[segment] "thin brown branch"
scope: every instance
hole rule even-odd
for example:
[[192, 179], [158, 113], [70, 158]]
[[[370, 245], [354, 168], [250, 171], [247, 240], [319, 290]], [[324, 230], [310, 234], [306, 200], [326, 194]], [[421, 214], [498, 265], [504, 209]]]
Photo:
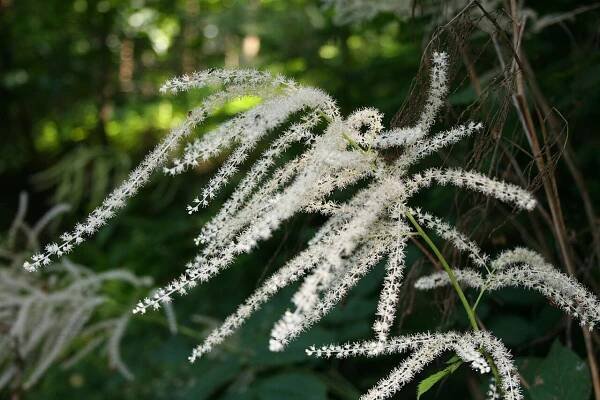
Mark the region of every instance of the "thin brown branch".
[[[520, 41], [523, 30], [520, 22], [519, 11], [516, 0], [510, 0], [510, 11], [513, 27], [513, 48], [515, 67], [519, 64], [516, 73], [516, 92], [513, 96], [514, 105], [531, 148], [537, 167], [542, 176], [543, 186], [554, 224], [555, 237], [558, 242], [564, 264], [569, 275], [576, 276], [576, 271], [573, 259], [572, 250], [568, 243], [567, 231], [561, 206], [555, 177], [553, 173], [547, 173], [546, 160], [540, 146], [529, 108], [526, 101], [525, 90], [525, 83], [523, 77], [523, 70], [519, 55], [521, 54]], [[595, 399], [600, 400], [600, 377], [593, 344], [589, 331], [584, 328], [582, 330], [585, 342], [588, 361], [590, 369], [594, 391]]]
[[425, 255], [429, 262], [433, 265], [436, 270], [443, 270], [442, 266], [441, 265], [431, 252], [414, 237], [412, 235], [410, 238], [411, 242], [417, 246], [421, 252]]
[[[566, 140], [563, 152], [563, 159], [571, 175], [580, 195], [591, 232], [593, 240], [593, 247], [598, 261], [600, 261], [600, 231], [598, 228], [598, 218], [593, 206], [587, 185], [575, 161], [570, 143]], [[558, 112], [550, 107], [549, 103], [540, 88], [533, 70], [526, 55], [523, 55], [523, 62], [527, 71], [528, 81], [532, 96], [537, 104], [541, 109], [543, 116], [548, 122], [549, 127], [553, 135], [558, 138], [562, 135], [562, 125], [556, 115]]]

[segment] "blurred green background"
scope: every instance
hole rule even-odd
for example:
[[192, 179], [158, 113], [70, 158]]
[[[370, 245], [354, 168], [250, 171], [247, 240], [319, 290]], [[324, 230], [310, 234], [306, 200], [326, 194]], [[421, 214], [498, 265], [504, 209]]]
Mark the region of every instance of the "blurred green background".
[[[162, 97], [158, 92], [161, 83], [172, 76], [212, 67], [254, 67], [294, 77], [302, 83], [322, 88], [336, 98], [345, 114], [361, 106], [375, 106], [385, 113], [387, 124], [403, 103], [419, 66], [432, 19], [423, 16], [402, 21], [388, 14], [358, 25], [338, 26], [319, 2], [299, 0], [226, 1], [206, 0], [0, 0], [0, 228], [5, 232], [15, 214], [19, 191], [29, 192], [32, 204], [28, 218], [33, 221], [55, 203], [68, 202], [74, 209], [54, 225], [48, 240], [92, 210], [165, 133], [179, 122], [204, 93]], [[400, 361], [399, 357], [343, 360], [313, 360], [303, 355], [305, 346], [371, 337], [370, 329], [383, 270], [377, 267], [337, 310], [283, 353], [269, 353], [267, 347], [270, 328], [289, 304], [290, 290], [283, 291], [236, 335], [210, 356], [190, 366], [186, 356], [214, 324], [229, 314], [270, 273], [301, 248], [323, 220], [313, 215], [290, 220], [278, 235], [222, 275], [174, 302], [180, 333], [172, 336], [165, 327], [163, 314], [132, 320], [122, 345], [125, 360], [137, 378], [130, 382], [106, 367], [106, 359], [95, 353], [68, 371], [57, 365], [25, 398], [46, 399], [80, 398], [91, 399], [356, 399]], [[72, 255], [73, 259], [98, 271], [119, 267], [153, 277], [159, 285], [178, 274], [195, 249], [191, 238], [216, 210], [224, 195], [202, 214], [189, 218], [184, 207], [202, 188], [219, 160], [171, 180], [160, 175], [107, 227]], [[525, 46], [545, 95], [568, 122], [568, 139], [595, 205], [600, 204], [598, 115], [600, 111], [600, 13], [593, 10], [526, 37]], [[494, 295], [481, 306], [480, 318], [517, 354], [530, 399], [588, 399], [591, 385], [580, 334], [560, 313], [537, 294], [508, 290]], [[459, 309], [452, 313], [449, 292], [419, 294], [408, 289], [403, 299], [402, 325], [395, 332], [458, 328], [467, 326]], [[590, 235], [574, 184], [559, 160], [557, 166], [558, 185], [573, 243], [584, 243]], [[422, 398], [471, 399], [488, 383], [463, 368]], [[597, 289], [598, 266], [588, 245], [579, 248], [581, 281]], [[593, 2], [553, 1], [526, 2], [540, 15], [562, 12]], [[508, 226], [495, 231], [491, 251], [525, 242]], [[106, 291], [124, 309], [144, 293], [121, 293], [122, 287], [106, 287]], [[199, 129], [198, 136], [218, 122], [248, 106], [243, 101], [230, 103], [210, 124]], [[440, 194], [427, 205], [441, 210], [453, 196]], [[455, 91], [449, 102], [460, 110], [466, 92]], [[468, 147], [454, 149], [452, 157], [463, 160], [470, 155]], [[398, 394], [396, 398], [416, 398], [414, 384]], [[423, 257], [416, 248], [409, 249], [409, 266]], [[419, 262], [411, 276], [428, 271], [431, 265]], [[519, 130], [510, 118], [506, 130]]]

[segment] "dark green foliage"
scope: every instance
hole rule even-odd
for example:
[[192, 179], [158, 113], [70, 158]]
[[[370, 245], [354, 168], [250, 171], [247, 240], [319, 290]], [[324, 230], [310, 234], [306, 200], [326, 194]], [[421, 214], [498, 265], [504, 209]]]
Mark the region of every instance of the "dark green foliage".
[[587, 364], [577, 354], [565, 347], [557, 340], [552, 345], [549, 352], [545, 358], [533, 357], [523, 358], [519, 360], [520, 371], [529, 386], [527, 392], [531, 400], [573, 400], [590, 398], [591, 386], [589, 370]]

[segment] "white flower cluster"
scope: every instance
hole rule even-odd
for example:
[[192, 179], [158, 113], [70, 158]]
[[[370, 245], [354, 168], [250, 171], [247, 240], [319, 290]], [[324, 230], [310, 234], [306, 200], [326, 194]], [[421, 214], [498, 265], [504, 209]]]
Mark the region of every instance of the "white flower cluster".
[[[317, 212], [329, 217], [305, 248], [270, 277], [193, 351], [189, 359], [193, 362], [229, 337], [258, 309], [282, 288], [303, 279], [292, 301], [292, 306], [273, 327], [269, 344], [270, 350], [281, 351], [291, 341], [326, 315], [379, 261], [387, 260], [386, 272], [373, 326], [376, 341], [370, 351], [375, 355], [390, 349], [394, 342], [389, 335], [394, 322], [405, 265], [405, 248], [411, 232], [408, 215], [412, 216], [469, 255], [474, 265], [486, 267], [488, 259], [475, 244], [447, 223], [409, 205], [413, 197], [436, 183], [474, 190], [522, 209], [531, 210], [536, 206], [532, 195], [517, 186], [489, 178], [477, 172], [437, 168], [411, 173], [420, 160], [480, 130], [482, 125], [472, 122], [433, 134], [432, 129], [447, 92], [447, 55], [435, 52], [432, 59], [431, 82], [424, 108], [415, 125], [398, 129], [384, 130], [381, 112], [371, 108], [360, 109], [343, 119], [333, 99], [320, 90], [302, 87], [290, 81], [258, 72], [215, 70], [173, 80], [163, 86], [166, 91], [176, 92], [209, 85], [219, 85], [222, 89], [206, 99], [180, 127], [174, 129], [132, 174], [87, 221], [65, 236], [63, 244], [53, 245], [25, 266], [33, 270], [46, 263], [50, 256], [60, 255], [92, 234], [147, 181], [151, 172], [164, 163], [173, 148], [217, 107], [237, 96], [258, 95], [264, 99], [261, 104], [239, 115], [185, 147], [182, 157], [174, 159], [172, 166], [164, 169], [167, 174], [177, 174], [226, 150], [230, 152], [221, 169], [187, 210], [193, 213], [210, 201], [227, 182], [261, 139], [294, 115], [298, 118], [275, 139], [252, 166], [231, 196], [195, 239], [200, 251], [178, 278], [137, 304], [133, 313], [143, 313], [170, 301], [175, 294], [183, 294], [229, 267], [241, 254], [252, 251], [259, 242], [269, 239], [284, 221], [301, 212]], [[433, 335], [431, 340], [411, 341], [412, 356], [365, 397], [384, 398], [397, 390], [426, 364], [443, 351], [454, 350], [479, 371], [486, 372], [489, 366], [479, 353], [483, 348], [503, 373], [500, 384], [507, 399], [519, 398], [518, 385], [508, 353], [498, 341], [485, 333]], [[591, 306], [597, 302], [589, 293], [580, 291], [577, 283], [569, 281], [571, 297], [553, 286], [554, 293], [562, 293], [563, 307], [576, 310], [586, 320], [595, 318]], [[493, 266], [502, 285], [519, 283], [524, 276], [508, 273], [515, 269]], [[304, 145], [305, 151], [285, 163], [277, 162], [291, 145], [299, 142]], [[333, 202], [330, 195], [346, 187], [354, 187], [357, 192], [347, 201]], [[401, 149], [400, 155], [392, 162], [381, 151], [392, 147]], [[543, 272], [526, 272], [547, 283]], [[456, 273], [463, 280], [470, 276], [466, 269]], [[501, 263], [510, 264], [512, 259], [506, 254]], [[434, 282], [444, 282], [443, 277], [435, 275]]]
[[[166, 83], [161, 89], [162, 92], [176, 92], [188, 89], [219, 85], [223, 86], [223, 90], [219, 91], [205, 99], [202, 105], [191, 111], [185, 121], [180, 125], [172, 130], [145, 158], [131, 173], [127, 179], [104, 200], [102, 204], [91, 213], [85, 221], [77, 224], [72, 232], [67, 232], [61, 235], [61, 243], [52, 243], [47, 245], [44, 252], [33, 255], [30, 261], [24, 262], [24, 268], [30, 271], [34, 271], [41, 267], [50, 264], [52, 256], [59, 257], [70, 252], [75, 246], [84, 242], [86, 238], [91, 236], [114, 216], [116, 211], [125, 206], [128, 199], [136, 194], [148, 181], [152, 173], [159, 167], [165, 163], [169, 156], [182, 140], [215, 109], [233, 99], [246, 95], [255, 95], [268, 96], [280, 91], [282, 87], [291, 87], [296, 84], [283, 78], [251, 70], [218, 70], [204, 72], [175, 79]], [[218, 143], [213, 150], [217, 152], [222, 150], [222, 144]]]
[[[580, 324], [592, 330], [596, 324], [600, 323], [600, 301], [580, 284], [557, 270], [534, 251], [523, 248], [503, 252], [491, 262], [491, 269], [485, 277], [479, 272], [468, 268], [455, 270], [456, 277], [463, 286], [493, 291], [510, 286], [518, 286], [538, 291], [563, 310], [569, 315], [580, 320]], [[436, 273], [418, 279], [415, 285], [418, 289], [427, 290], [451, 284], [446, 274]]]
[[466, 252], [473, 263], [479, 267], [486, 268], [489, 262], [489, 256], [482, 251], [477, 244], [469, 239], [463, 234], [450, 225], [439, 218], [434, 216], [429, 213], [423, 211], [419, 208], [412, 209], [411, 207], [410, 212], [420, 224], [434, 231], [436, 234], [450, 243], [457, 249], [462, 252]]
[[492, 375], [490, 378], [490, 382], [488, 386], [488, 390], [486, 393], [486, 400], [498, 400], [501, 398], [498, 389], [495, 378]]
[[[36, 275], [27, 273], [20, 267], [27, 253], [16, 243], [26, 242], [29, 246], [35, 246], [41, 231], [55, 216], [69, 209], [62, 204], [53, 208], [32, 227], [24, 222], [28, 198], [22, 193], [20, 200], [18, 215], [9, 231], [7, 240], [0, 241], [0, 327], [0, 390], [21, 386], [27, 390], [38, 383], [47, 371], [59, 362], [65, 367], [72, 365], [104, 345], [111, 366], [128, 379], [134, 377], [121, 359], [120, 343], [131, 314], [93, 316], [96, 310], [106, 302], [102, 289], [106, 282], [122, 282], [135, 287], [151, 285], [152, 280], [146, 277], [139, 277], [126, 270], [113, 270], [97, 273], [83, 266], [71, 262], [66, 258], [50, 265], [53, 273], [49, 275]], [[73, 344], [78, 342], [85, 343], [78, 348]]]
[[343, 358], [362, 356], [372, 357], [376, 356], [411, 352], [386, 378], [381, 380], [365, 394], [360, 399], [365, 400], [387, 399], [391, 397], [407, 383], [411, 381], [425, 366], [440, 356], [444, 352], [453, 351], [465, 362], [470, 364], [474, 370], [482, 374], [492, 371], [482, 352], [488, 354], [496, 367], [501, 380], [501, 388], [505, 399], [510, 400], [522, 399], [517, 372], [512, 357], [501, 341], [484, 331], [463, 333], [454, 332], [436, 333], [425, 333], [389, 338], [385, 343], [379, 340], [339, 345], [329, 345], [321, 347], [310, 347], [305, 351], [309, 356]]

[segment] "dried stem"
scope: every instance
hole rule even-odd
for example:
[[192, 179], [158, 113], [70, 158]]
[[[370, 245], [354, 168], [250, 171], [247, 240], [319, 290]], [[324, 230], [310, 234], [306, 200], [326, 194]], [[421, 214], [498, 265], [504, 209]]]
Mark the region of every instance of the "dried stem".
[[[561, 255], [567, 271], [570, 276], [576, 276], [576, 271], [572, 253], [572, 249], [568, 242], [566, 226], [561, 206], [555, 177], [546, 164], [546, 160], [542, 151], [525, 95], [525, 83], [523, 74], [521, 49], [520, 45], [523, 29], [516, 0], [510, 0], [510, 14], [512, 19], [514, 59], [516, 85], [513, 97], [513, 103], [527, 137], [537, 167], [540, 172], [546, 197], [550, 210], [554, 227], [554, 233], [559, 245]], [[599, 370], [596, 362], [594, 348], [589, 331], [582, 329], [593, 383], [595, 399], [600, 400], [600, 383]]]

